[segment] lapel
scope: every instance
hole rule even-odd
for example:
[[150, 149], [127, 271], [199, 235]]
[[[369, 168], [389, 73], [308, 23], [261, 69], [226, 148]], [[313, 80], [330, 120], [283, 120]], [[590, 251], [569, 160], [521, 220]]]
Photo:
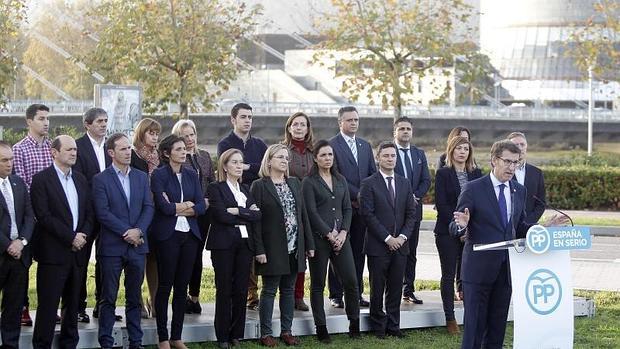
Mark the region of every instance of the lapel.
[[[72, 217], [70, 207], [68, 201], [61, 183], [55, 169], [53, 164], [52, 166], [47, 168], [49, 173], [47, 175], [51, 177], [51, 186], [56, 193], [56, 197], [60, 197], [63, 204], [69, 217]], [[77, 190], [77, 184], [76, 186], [76, 192]], [[79, 191], [78, 193], [78, 199], [79, 197]], [[74, 182], [75, 184], [75, 179]]]
[[494, 213], [493, 215], [497, 224], [503, 229], [503, 225], [501, 222], [501, 218], [499, 208], [498, 200], [495, 194], [494, 187], [489, 174], [487, 175], [486, 182], [487, 185], [484, 186], [484, 190], [487, 197], [490, 202], [490, 204]]
[[400, 149], [400, 147], [397, 143], [397, 150], [396, 152], [397, 156], [395, 169], [394, 171], [404, 176], [405, 176], [405, 168], [403, 168], [402, 161], [403, 161], [402, 152]]
[[[181, 202], [181, 196], [183, 188], [179, 183], [178, 179], [177, 174], [173, 172], [172, 168], [168, 165], [166, 165], [166, 170], [169, 176], [169, 178], [173, 183], [174, 190], [170, 199], [175, 202]], [[181, 166], [181, 182], [183, 185], [187, 185], [184, 170], [185, 166]]]
[[[0, 195], [0, 207], [2, 207], [4, 211], [8, 213], [8, 206], [4, 197], [4, 195]], [[8, 177], [12, 187], [14, 188], [15, 186], [13, 179], [12, 180], [11, 175], [8, 176], [10, 177]], [[13, 189], [13, 194], [14, 200], [15, 202], [15, 192]]]
[[301, 199], [299, 196], [299, 190], [294, 190], [298, 187], [294, 184], [293, 184], [295, 180], [290, 177], [286, 177], [286, 182], [294, 198], [297, 212], [299, 213], [299, 209], [301, 208]]
[[452, 182], [453, 187], [456, 188], [457, 199], [460, 194], [462, 190], [461, 186], [460, 188], [460, 183], [456, 174], [456, 170], [452, 167], [450, 171], [449, 172], [450, 179]]
[[[346, 158], [350, 161], [349, 162], [357, 167], [359, 165], [358, 164], [355, 160], [351, 151], [348, 144], [343, 137], [342, 134], [338, 133], [337, 137], [336, 135], [336, 140], [339, 145], [341, 149], [341, 153], [346, 154]], [[359, 158], [359, 146], [358, 148], [358, 160]], [[357, 146], [357, 142], [356, 140], [356, 144]]]
[[[124, 204], [130, 209], [131, 208], [130, 206], [132, 205], [128, 205], [126, 196], [124, 190], [116, 173], [113, 166], [110, 166], [105, 170], [108, 171], [112, 178], [112, 180], [115, 184], [117, 188], [120, 192], [124, 200]], [[131, 188], [133, 188], [134, 187], [130, 184]], [[134, 171], [135, 169], [131, 170]], [[130, 177], [131, 179], [131, 174]]]
[[[222, 194], [224, 199], [224, 203], [227, 205], [226, 203], [234, 203], [236, 207], [237, 204], [234, 195], [229, 187], [227, 182], [225, 181], [224, 181], [219, 183], [220, 191]], [[241, 183], [239, 183], [239, 189], [246, 194], [246, 198], [248, 194], [243, 191]]]
[[130, 188], [130, 205], [129, 209], [131, 214], [132, 207], [137, 208], [142, 208], [142, 197], [139, 191], [141, 189], [141, 185], [139, 189], [138, 176], [137, 178], [138, 173], [134, 169], [129, 172]]
[[85, 150], [86, 154], [84, 154], [85, 158], [89, 161], [91, 166], [96, 169], [99, 169], [99, 165], [97, 159], [93, 146], [87, 134], [84, 134], [83, 138], [84, 140], [84, 144], [86, 145]]
[[264, 179], [265, 186], [268, 192], [274, 197], [277, 204], [282, 208], [282, 204], [278, 195], [274, 184], [270, 178], [264, 178], [263, 181]]
[[316, 177], [321, 186], [322, 186], [330, 193], [334, 194], [336, 190], [336, 186], [338, 182], [338, 179], [334, 176], [333, 175], [331, 176], [332, 180], [332, 186], [331, 190], [330, 188], [324, 180], [319, 174], [315, 174]]
[[[534, 172], [531, 168], [531, 165], [530, 165], [526, 163], [525, 168], [524, 186], [529, 189], [531, 188], [535, 188], [536, 187], [535, 183]], [[534, 193], [533, 189], [530, 193]]]
[[[9, 180], [11, 184], [13, 192], [14, 206], [17, 224], [19, 229], [19, 220], [21, 216], [22, 218], [24, 213], [23, 211], [25, 206], [23, 200], [24, 196], [29, 194], [26, 191], [26, 187], [16, 180], [16, 178], [9, 174]], [[6, 203], [2, 200], [5, 205], [5, 208], [7, 208]], [[8, 210], [7, 213], [8, 215]]]
[[[386, 199], [386, 200], [391, 207], [394, 208], [393, 204], [389, 198], [390, 193], [389, 192], [385, 181], [380, 171], [375, 172], [375, 179], [376, 183], [375, 185], [379, 187], [383, 194]], [[395, 178], [394, 176], [393, 183], [394, 189], [395, 187]], [[395, 190], [395, 199], [394, 201], [396, 202], [397, 195]]]

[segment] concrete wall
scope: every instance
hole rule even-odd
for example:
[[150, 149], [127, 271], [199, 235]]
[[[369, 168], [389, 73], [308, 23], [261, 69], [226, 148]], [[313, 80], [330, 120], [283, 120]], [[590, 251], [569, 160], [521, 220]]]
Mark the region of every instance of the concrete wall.
[[[579, 146], [585, 149], [587, 141], [587, 122], [553, 122], [531, 121], [450, 119], [414, 118], [414, 136], [416, 144], [428, 147], [444, 148], [448, 132], [455, 126], [462, 125], [467, 127], [472, 131], [473, 144], [478, 145], [488, 145], [504, 137], [511, 131], [521, 131], [527, 134], [529, 145], [536, 147], [549, 147], [553, 146], [570, 147]], [[200, 144], [214, 145], [232, 129], [228, 115], [193, 115], [192, 119], [197, 123]], [[254, 117], [253, 134], [271, 144], [282, 140], [287, 116], [270, 116], [258, 115]], [[374, 144], [392, 138], [392, 119], [384, 117], [373, 117], [361, 116], [359, 135]], [[620, 122], [615, 123], [594, 123], [594, 143], [620, 143]], [[313, 116], [311, 120], [316, 139], [329, 138], [338, 132], [336, 116]], [[80, 115], [51, 115], [51, 128], [60, 125], [71, 125], [78, 129], [82, 128]], [[23, 116], [0, 116], [0, 124], [6, 129], [25, 129], [25, 120]], [[176, 120], [169, 118], [159, 119], [166, 135]]]

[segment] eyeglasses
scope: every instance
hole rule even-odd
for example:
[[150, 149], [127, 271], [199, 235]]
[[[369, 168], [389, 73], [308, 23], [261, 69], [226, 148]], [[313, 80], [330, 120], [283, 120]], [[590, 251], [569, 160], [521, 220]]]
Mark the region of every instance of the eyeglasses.
[[273, 158], [275, 159], [289, 161], [289, 157], [288, 156], [280, 155], [278, 156], [274, 156]]
[[501, 157], [499, 157], [497, 158], [503, 161], [504, 166], [511, 167], [519, 167], [522, 161], [521, 160], [521, 159], [513, 161], [514, 160], [505, 159]]

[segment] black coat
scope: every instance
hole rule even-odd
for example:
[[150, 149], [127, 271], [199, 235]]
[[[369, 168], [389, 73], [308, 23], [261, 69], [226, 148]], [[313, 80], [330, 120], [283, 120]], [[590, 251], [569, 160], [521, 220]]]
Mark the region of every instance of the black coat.
[[303, 196], [310, 223], [310, 227], [312, 231], [317, 237], [324, 238], [327, 233], [331, 232], [334, 227], [334, 223], [336, 220], [338, 225], [337, 229], [349, 232], [352, 216], [351, 202], [346, 180], [342, 175], [332, 176], [332, 189], [330, 189], [320, 175], [314, 174], [303, 179], [302, 188]]
[[[435, 177], [435, 205], [437, 212], [437, 219], [433, 233], [440, 235], [449, 235], [449, 225], [453, 218], [453, 214], [456, 208], [458, 198], [462, 190], [455, 171], [453, 167], [443, 167], [437, 170]], [[475, 168], [472, 172], [467, 173], [469, 182], [483, 176], [479, 168]]]
[[[240, 184], [240, 190], [247, 196], [246, 207], [239, 207], [232, 192], [228, 186], [226, 181], [210, 183], [207, 188], [207, 194], [209, 198], [209, 213], [211, 216], [211, 223], [206, 244], [206, 250], [221, 250], [230, 249], [235, 241], [241, 239], [241, 233], [237, 225], [246, 225], [248, 236], [247, 242], [250, 249], [253, 249], [252, 236], [254, 235], [252, 222], [258, 222], [261, 218], [261, 212], [248, 209], [255, 202], [245, 185]], [[239, 215], [233, 215], [227, 212], [227, 208], [239, 208]]]
[[72, 251], [72, 245], [76, 232], [82, 232], [88, 236], [92, 233], [94, 218], [89, 184], [86, 179], [81, 173], [73, 171], [72, 176], [78, 195], [78, 208], [79, 216], [77, 228], [74, 232], [72, 225], [72, 217], [68, 202], [54, 165], [34, 175], [31, 190], [33, 207], [37, 220], [33, 245], [33, 256], [39, 263], [54, 264], [68, 264], [74, 260], [80, 265], [85, 265], [90, 257], [86, 248], [76, 252]]
[[[35, 221], [30, 198], [25, 182], [18, 175], [9, 175], [8, 177], [13, 189], [14, 206], [16, 218], [17, 227], [19, 238], [23, 238], [32, 243], [33, 233]], [[11, 219], [7, 204], [2, 194], [0, 197], [0, 266], [5, 258], [13, 258], [5, 253], [11, 242], [10, 235]], [[30, 245], [28, 245], [23, 248], [21, 260], [27, 269], [31, 265]]]
[[[412, 190], [408, 180], [398, 174], [394, 174], [395, 188], [395, 201], [393, 205], [390, 201], [388, 189], [381, 172], [377, 172], [363, 181], [360, 190], [360, 203], [361, 213], [367, 225], [367, 230], [364, 245], [364, 252], [370, 256], [388, 256], [391, 252], [384, 240], [389, 236], [398, 236], [402, 234], [409, 239], [415, 223], [415, 205]], [[397, 252], [404, 255], [409, 255], [408, 240]]]
[[[76, 163], [73, 167], [73, 171], [79, 172], [85, 176], [90, 186], [92, 185], [92, 178], [97, 174], [101, 172], [100, 170], [98, 161], [90, 139], [86, 133], [81, 138], [76, 139], [77, 151], [77, 156]], [[110, 166], [112, 162], [110, 157], [107, 152], [107, 148], [104, 146], [105, 167]]]
[[296, 207], [296, 216], [298, 229], [297, 242], [297, 270], [291, 270], [289, 260], [285, 227], [284, 222], [284, 211], [275, 187], [270, 178], [261, 178], [252, 183], [251, 192], [261, 211], [262, 219], [254, 225], [255, 229], [253, 239], [255, 255], [267, 254], [267, 263], [263, 264], [255, 263], [257, 275], [287, 275], [293, 273], [305, 271], [305, 252], [315, 248], [301, 191], [301, 183], [297, 178], [289, 177], [285, 180], [294, 196]]

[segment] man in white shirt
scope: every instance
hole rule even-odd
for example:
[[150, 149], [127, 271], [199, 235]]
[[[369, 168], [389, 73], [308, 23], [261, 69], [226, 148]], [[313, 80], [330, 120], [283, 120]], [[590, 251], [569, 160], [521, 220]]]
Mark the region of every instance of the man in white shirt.
[[25, 183], [18, 175], [11, 175], [13, 168], [13, 151], [8, 143], [0, 141], [0, 290], [2, 294], [2, 319], [0, 323], [0, 331], [3, 347], [18, 347], [20, 334], [20, 322], [22, 310], [24, 303], [24, 295], [27, 291], [28, 269], [31, 263], [29, 243], [33, 233], [34, 223], [34, 216], [31, 205], [30, 197]]

